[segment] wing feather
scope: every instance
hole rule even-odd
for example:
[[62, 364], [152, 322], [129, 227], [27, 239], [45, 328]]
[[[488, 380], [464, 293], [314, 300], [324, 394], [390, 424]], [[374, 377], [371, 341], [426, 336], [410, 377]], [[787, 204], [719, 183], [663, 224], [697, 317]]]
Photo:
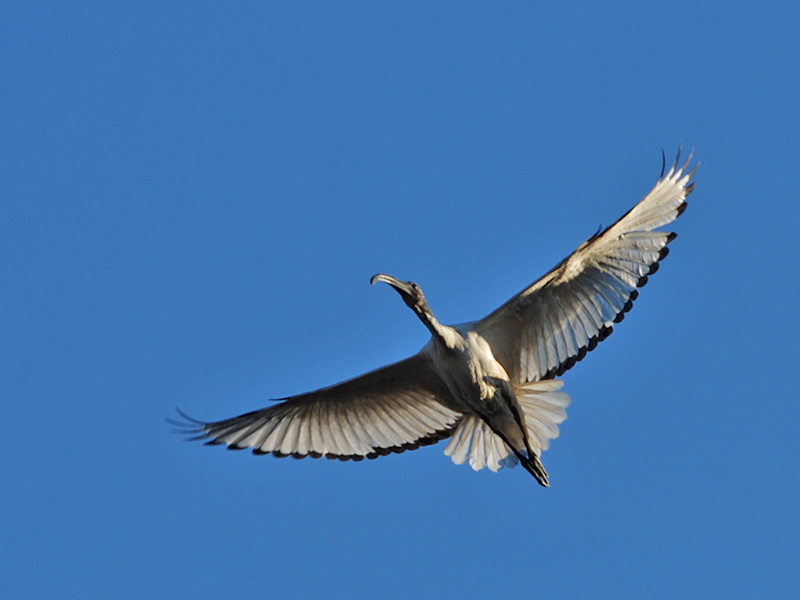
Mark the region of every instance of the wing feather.
[[686, 172], [692, 155], [681, 167], [677, 161], [644, 198], [613, 225], [591, 237], [547, 274], [473, 326], [489, 343], [497, 360], [504, 366], [514, 384], [553, 378], [570, 368], [613, 331], [613, 324], [622, 320], [649, 276], [657, 270], [659, 262], [667, 255], [667, 247], [676, 234], [652, 230], [672, 222], [686, 207], [685, 199], [695, 186], [690, 180], [696, 168]]
[[396, 402], [396, 398], [390, 398], [384, 403], [378, 405], [378, 409], [385, 415], [384, 423], [395, 433], [395, 445], [401, 445], [405, 440], [413, 438], [415, 428], [408, 423], [408, 417], [404, 415], [402, 409], [395, 406]]
[[410, 358], [331, 387], [289, 398], [276, 405], [217, 422], [189, 422], [186, 432], [211, 444], [224, 444], [233, 449], [253, 448], [254, 453], [301, 457], [309, 456], [359, 460], [402, 451], [433, 443], [451, 434], [461, 414], [447, 407], [452, 404], [447, 388], [433, 373], [429, 358], [424, 351]]

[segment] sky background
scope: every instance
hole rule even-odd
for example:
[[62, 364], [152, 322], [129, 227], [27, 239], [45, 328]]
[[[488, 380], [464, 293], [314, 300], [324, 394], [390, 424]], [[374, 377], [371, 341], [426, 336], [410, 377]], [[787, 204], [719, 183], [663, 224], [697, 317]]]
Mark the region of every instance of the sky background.
[[[25, 3], [0, 7], [0, 370], [2, 453], [0, 580], [8, 598], [587, 598], [787, 598], [800, 589], [800, 473], [796, 346], [800, 333], [797, 241], [800, 224], [800, 9], [795, 2], [639, 2], [377, 3]], [[381, 271], [420, 283], [440, 321], [454, 323], [480, 318], [553, 266], [602, 225], [608, 225], [646, 194], [681, 143], [701, 162], [689, 208], [676, 224], [672, 251], [617, 331], [563, 378], [573, 401], [560, 435], [543, 457], [552, 485], [545, 490], [521, 469], [476, 473], [442, 455], [444, 444], [362, 463], [258, 457], [182, 441], [163, 420], [178, 406], [197, 418], [216, 420], [266, 406], [268, 400], [329, 385], [415, 353], [428, 339], [427, 331], [387, 286], [369, 287], [369, 277]]]

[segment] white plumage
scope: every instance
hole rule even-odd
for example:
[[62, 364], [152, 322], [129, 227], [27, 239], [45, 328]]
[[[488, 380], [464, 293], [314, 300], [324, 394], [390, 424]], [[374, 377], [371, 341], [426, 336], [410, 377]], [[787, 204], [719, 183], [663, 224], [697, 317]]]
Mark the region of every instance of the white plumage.
[[482, 320], [451, 327], [440, 324], [431, 312], [418, 285], [383, 274], [374, 276], [371, 283], [382, 281], [394, 287], [431, 333], [431, 339], [416, 356], [327, 388], [285, 399], [276, 405], [221, 421], [205, 423], [182, 415], [189, 422], [175, 424], [198, 439], [236, 449], [251, 448], [255, 453], [359, 460], [411, 449], [451, 437], [444, 451], [457, 464], [468, 462], [475, 471], [487, 467], [493, 471], [520, 463], [544, 486], [549, 480], [539, 457], [557, 435], [570, 399], [557, 378], [612, 332], [614, 323], [621, 321], [650, 275], [655, 272], [675, 234], [654, 230], [675, 220], [686, 207], [685, 197], [693, 190], [692, 171], [686, 172], [691, 157], [680, 167], [677, 160], [642, 201], [611, 226], [589, 238], [556, 267]]
[[[515, 389], [516, 398], [522, 410], [529, 442], [532, 448], [541, 452], [549, 448], [549, 439], [555, 439], [559, 434], [558, 425], [566, 419], [566, 408], [570, 402], [569, 394], [560, 391], [564, 381], [552, 379], [525, 383]], [[459, 422], [444, 451], [446, 455], [450, 456], [455, 464], [462, 464], [469, 459], [470, 466], [475, 470], [480, 470], [485, 466], [496, 473], [503, 466], [512, 467], [518, 464], [518, 460], [501, 439], [493, 433], [488, 424], [475, 414], [467, 414]]]

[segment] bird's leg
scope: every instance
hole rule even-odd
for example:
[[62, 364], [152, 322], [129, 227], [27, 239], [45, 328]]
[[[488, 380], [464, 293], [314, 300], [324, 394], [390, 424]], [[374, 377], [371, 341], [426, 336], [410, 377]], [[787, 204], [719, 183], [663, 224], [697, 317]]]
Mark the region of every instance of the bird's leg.
[[498, 434], [515, 454], [525, 469], [544, 487], [549, 487], [549, 477], [537, 453], [531, 448], [523, 416], [513, 390], [509, 382], [500, 378], [485, 376], [484, 380], [488, 383], [492, 384], [499, 393], [498, 395], [508, 409], [520, 431], [527, 455], [526, 458], [512, 443], [511, 445], [504, 435]]

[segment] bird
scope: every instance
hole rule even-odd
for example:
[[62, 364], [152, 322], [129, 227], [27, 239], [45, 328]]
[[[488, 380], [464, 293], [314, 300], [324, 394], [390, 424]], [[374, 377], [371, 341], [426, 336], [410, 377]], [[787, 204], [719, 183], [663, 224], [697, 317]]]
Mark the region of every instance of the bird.
[[693, 154], [680, 166], [680, 150], [669, 171], [662, 151], [662, 171], [653, 189], [617, 221], [592, 235], [546, 274], [480, 320], [451, 326], [438, 322], [418, 284], [381, 273], [371, 278], [371, 284], [384, 283], [393, 288], [429, 331], [430, 339], [416, 355], [335, 385], [278, 400], [271, 406], [212, 423], [198, 420], [177, 409], [182, 421], [167, 419], [191, 440], [282, 457], [311, 457], [358, 461], [419, 448], [450, 438], [443, 452], [457, 464], [468, 462], [476, 472], [486, 467], [493, 472], [519, 464], [544, 487], [550, 484], [540, 456], [557, 436], [571, 398], [564, 392], [562, 375], [610, 335], [632, 306], [641, 288], [658, 268], [676, 234], [659, 230], [684, 212], [698, 165], [687, 171]]

